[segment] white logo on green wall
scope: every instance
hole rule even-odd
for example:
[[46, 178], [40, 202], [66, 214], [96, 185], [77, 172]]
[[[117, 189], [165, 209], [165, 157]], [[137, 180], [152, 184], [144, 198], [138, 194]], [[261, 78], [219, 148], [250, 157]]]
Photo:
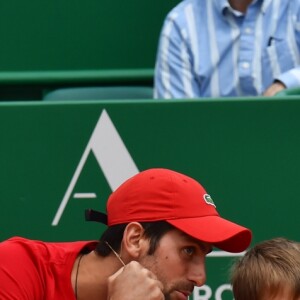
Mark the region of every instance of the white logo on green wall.
[[[116, 190], [120, 184], [130, 177], [138, 173], [139, 171], [137, 167], [109, 116], [105, 109], [103, 110], [87, 145], [79, 162], [68, 187], [55, 215], [51, 226], [57, 226], [70, 199], [72, 192], [87, 160], [88, 156], [92, 151], [112, 191]], [[88, 197], [93, 197], [93, 193], [89, 193]], [[80, 194], [76, 197], [81, 198]]]

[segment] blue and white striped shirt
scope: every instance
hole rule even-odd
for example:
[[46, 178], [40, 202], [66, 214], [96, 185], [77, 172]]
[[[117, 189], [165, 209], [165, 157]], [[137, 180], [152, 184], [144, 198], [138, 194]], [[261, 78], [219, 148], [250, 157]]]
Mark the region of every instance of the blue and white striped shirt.
[[289, 88], [300, 85], [300, 0], [254, 0], [248, 8], [245, 15], [232, 9], [227, 0], [184, 0], [175, 7], [168, 15], [164, 23], [160, 38], [155, 69], [155, 98], [189, 98], [239, 96], [251, 96], [260, 95], [277, 79], [281, 81]]

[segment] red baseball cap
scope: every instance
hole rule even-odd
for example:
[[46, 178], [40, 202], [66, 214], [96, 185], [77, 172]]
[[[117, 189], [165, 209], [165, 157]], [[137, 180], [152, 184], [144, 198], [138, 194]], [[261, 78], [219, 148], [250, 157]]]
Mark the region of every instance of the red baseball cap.
[[89, 219], [91, 219], [105, 223], [109, 226], [133, 222], [150, 222], [164, 220], [185, 233], [201, 241], [209, 243], [223, 250], [230, 252], [240, 252], [245, 250], [249, 245], [251, 241], [252, 235], [250, 230], [228, 220], [221, 218], [212, 199], [199, 182], [183, 174], [168, 169], [159, 168], [145, 170], [130, 178], [122, 184], [112, 193], [107, 202], [107, 220], [102, 213]]

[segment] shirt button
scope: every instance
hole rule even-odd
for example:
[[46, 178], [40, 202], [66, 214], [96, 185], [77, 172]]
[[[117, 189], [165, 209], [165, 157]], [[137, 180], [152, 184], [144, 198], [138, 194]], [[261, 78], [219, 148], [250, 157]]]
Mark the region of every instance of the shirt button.
[[252, 33], [252, 29], [250, 27], [246, 27], [245, 30], [246, 35], [247, 34], [251, 34]]
[[244, 62], [243, 61], [242, 66], [244, 69], [249, 69], [250, 65], [248, 62]]

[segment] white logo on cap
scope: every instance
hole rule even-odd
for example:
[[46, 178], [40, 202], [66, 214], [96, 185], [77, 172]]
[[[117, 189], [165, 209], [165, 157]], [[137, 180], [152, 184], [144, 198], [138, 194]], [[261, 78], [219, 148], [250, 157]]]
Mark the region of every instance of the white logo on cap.
[[213, 201], [210, 195], [208, 194], [204, 194], [203, 196], [204, 200], [206, 203], [215, 207], [216, 207], [216, 206]]

